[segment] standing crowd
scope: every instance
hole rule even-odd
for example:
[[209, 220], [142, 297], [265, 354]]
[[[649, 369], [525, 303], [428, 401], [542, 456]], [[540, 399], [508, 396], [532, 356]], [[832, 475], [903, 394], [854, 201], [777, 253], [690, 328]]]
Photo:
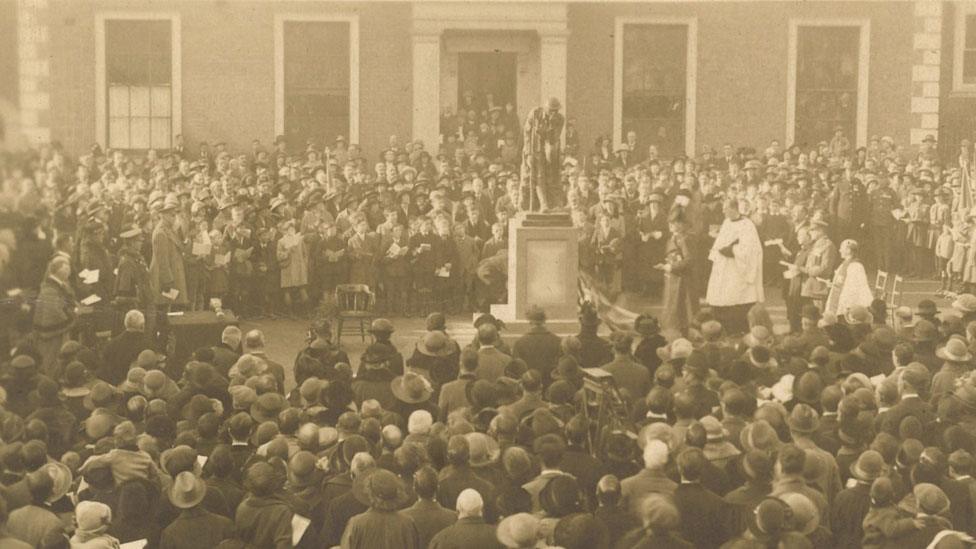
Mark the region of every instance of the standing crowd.
[[[392, 548], [933, 547], [970, 546], [976, 531], [976, 380], [972, 373], [976, 334], [976, 237], [966, 191], [971, 146], [964, 142], [958, 169], [941, 165], [931, 139], [911, 156], [884, 137], [855, 150], [841, 132], [829, 141], [809, 146], [707, 149], [695, 158], [662, 159], [632, 131], [616, 150], [599, 138], [592, 154], [584, 152], [571, 118], [567, 121], [560, 204], [580, 231], [580, 269], [598, 290], [662, 296], [664, 312], [606, 332], [593, 305], [581, 306], [579, 333], [562, 337], [547, 329], [545, 310], [532, 308], [526, 334], [506, 336], [504, 324], [483, 311], [506, 298], [507, 226], [523, 200], [517, 122], [505, 108], [441, 121], [450, 131], [435, 159], [418, 141], [401, 144], [395, 136], [372, 167], [358, 146], [338, 137], [332, 147], [291, 151], [282, 137], [267, 151], [256, 141], [248, 154], [233, 154], [222, 144], [138, 155], [95, 148], [74, 162], [55, 144], [30, 155], [4, 157], [0, 218], [0, 547], [109, 548], [143, 540], [148, 548]], [[287, 367], [267, 355], [264, 333], [231, 327], [185, 362], [165, 356], [166, 313], [226, 307], [250, 319], [279, 315], [313, 318], [309, 340]], [[344, 284], [366, 285], [384, 316], [425, 315], [426, 331], [417, 342], [397, 343], [392, 320], [373, 320], [369, 347], [353, 361], [337, 342], [328, 316], [335, 289]], [[888, 314], [866, 284], [868, 269], [941, 276], [953, 306], [941, 314], [932, 300]], [[457, 342], [448, 332], [444, 313], [478, 311], [473, 341]], [[783, 291], [791, 326], [782, 336], [762, 306], [767, 290]]]

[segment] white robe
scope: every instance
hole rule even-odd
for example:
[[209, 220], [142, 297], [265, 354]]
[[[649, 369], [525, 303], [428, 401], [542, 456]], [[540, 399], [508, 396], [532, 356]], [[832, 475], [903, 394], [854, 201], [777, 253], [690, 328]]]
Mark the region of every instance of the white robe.
[[[706, 295], [706, 301], [709, 305], [723, 307], [764, 302], [763, 277], [763, 245], [753, 222], [744, 217], [736, 221], [725, 220], [721, 226], [708, 257], [712, 262], [712, 268]], [[738, 239], [733, 248], [734, 257], [730, 258], [723, 255], [718, 251]]]
[[859, 306], [869, 307], [874, 299], [872, 290], [868, 282], [866, 273], [862, 263], [856, 260], [849, 260], [842, 263], [835, 271], [831, 287], [824, 311], [836, 315], [845, 315], [851, 306]]

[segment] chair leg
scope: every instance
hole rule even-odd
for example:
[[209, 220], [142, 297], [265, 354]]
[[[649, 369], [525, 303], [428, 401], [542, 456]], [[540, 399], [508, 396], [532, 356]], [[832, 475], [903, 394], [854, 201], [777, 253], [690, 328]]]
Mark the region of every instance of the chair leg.
[[365, 321], [361, 319], [359, 321], [359, 327], [361, 338], [361, 342], [365, 343], [365, 335], [366, 331], [365, 326]]
[[342, 331], [343, 327], [343, 320], [341, 317], [337, 320], [336, 339], [336, 344], [339, 345], [341, 344]]

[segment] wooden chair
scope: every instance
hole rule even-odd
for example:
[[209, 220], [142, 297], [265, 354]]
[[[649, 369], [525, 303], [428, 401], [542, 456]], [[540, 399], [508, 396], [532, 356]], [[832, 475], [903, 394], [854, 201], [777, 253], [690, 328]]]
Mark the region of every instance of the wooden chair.
[[900, 306], [903, 296], [903, 285], [904, 281], [902, 275], [894, 275], [893, 280], [892, 287], [886, 303], [891, 322], [893, 323], [894, 319], [894, 312], [896, 308]]
[[[367, 284], [343, 284], [336, 287], [335, 294], [336, 306], [338, 310], [336, 314], [336, 342], [341, 344], [341, 338], [344, 332], [351, 330], [354, 334], [358, 330], [362, 341], [365, 342], [365, 336], [374, 317], [373, 310], [375, 303], [375, 296]], [[344, 327], [346, 321], [350, 322]]]
[[878, 270], [876, 276], [874, 288], [875, 297], [880, 299], [885, 300], [887, 295], [887, 288], [889, 279], [889, 275], [886, 271]]

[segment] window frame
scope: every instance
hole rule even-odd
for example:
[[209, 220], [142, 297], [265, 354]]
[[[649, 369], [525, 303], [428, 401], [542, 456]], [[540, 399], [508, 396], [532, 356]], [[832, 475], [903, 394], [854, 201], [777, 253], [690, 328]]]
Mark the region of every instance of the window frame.
[[359, 143], [360, 134], [359, 119], [360, 115], [359, 32], [359, 14], [321, 14], [279, 13], [274, 16], [274, 126], [275, 135], [284, 135], [285, 113], [285, 71], [284, 30], [286, 22], [336, 22], [349, 24], [349, 124], [348, 143]]
[[685, 87], [685, 136], [684, 151], [686, 156], [694, 156], [696, 152], [697, 65], [698, 61], [698, 30], [697, 17], [639, 17], [619, 16], [615, 18], [614, 39], [613, 114], [613, 141], [615, 147], [620, 146], [624, 141], [623, 126], [624, 34], [626, 25], [682, 25], [687, 27], [686, 42]]
[[[976, 15], [976, 3], [970, 2], [954, 2], [955, 24], [953, 39], [953, 57], [952, 90], [953, 94], [960, 94], [976, 96], [976, 82], [968, 84], [964, 82], [964, 65], [965, 41], [967, 29], [966, 17]], [[976, 28], [970, 30], [976, 34]]]
[[859, 27], [858, 74], [855, 122], [856, 133], [854, 137], [855, 148], [867, 145], [868, 104], [870, 57], [870, 20], [855, 18], [829, 18], [825, 19], [791, 18], [789, 22], [788, 34], [787, 69], [787, 102], [785, 143], [789, 146], [793, 144], [795, 140], [798, 51], [798, 35], [800, 27]]
[[[96, 142], [108, 150], [109, 138], [108, 125], [109, 121], [108, 106], [106, 43], [106, 21], [151, 21], [168, 20], [170, 24], [171, 56], [171, 111], [170, 115], [171, 125], [170, 133], [171, 145], [175, 142], [176, 136], [182, 134], [182, 48], [181, 15], [175, 12], [109, 11], [95, 13], [95, 123], [96, 127], [95, 136]], [[150, 150], [148, 149], [125, 149], [129, 150]]]

